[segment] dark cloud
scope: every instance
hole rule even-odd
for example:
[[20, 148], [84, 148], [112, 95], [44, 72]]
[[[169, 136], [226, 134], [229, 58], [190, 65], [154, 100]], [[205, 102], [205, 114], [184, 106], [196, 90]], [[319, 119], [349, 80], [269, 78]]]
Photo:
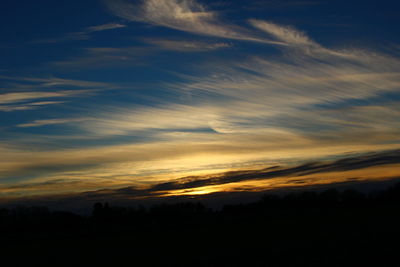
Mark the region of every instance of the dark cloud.
[[244, 171], [228, 172], [220, 176], [208, 178], [204, 179], [200, 177], [183, 178], [180, 180], [172, 182], [163, 183], [156, 185], [148, 190], [151, 192], [187, 189], [205, 186], [225, 184], [251, 180], [258, 180], [285, 177], [291, 177], [302, 176], [321, 173], [353, 170], [382, 165], [393, 164], [400, 163], [400, 150], [394, 150], [385, 152], [363, 155], [339, 160], [331, 162], [314, 162], [308, 163], [298, 166], [287, 168], [277, 166], [261, 170], [251, 171]]
[[[219, 176], [209, 177], [194, 176], [182, 178], [176, 181], [157, 184], [149, 188], [143, 189], [132, 187], [121, 188], [121, 189], [102, 190], [84, 193], [85, 197], [92, 199], [100, 199], [107, 196], [113, 199], [120, 198], [134, 198], [143, 197], [154, 198], [161, 197], [165, 191], [182, 190], [191, 190], [200, 187], [215, 185], [220, 185], [255, 180], [260, 180], [284, 177], [299, 177], [312, 174], [320, 174], [330, 172], [335, 172], [361, 169], [376, 166], [400, 163], [400, 150], [394, 150], [378, 153], [374, 153], [341, 159], [329, 162], [312, 162], [288, 168], [276, 166], [260, 170], [238, 171], [227, 172]], [[294, 182], [300, 186], [304, 186], [304, 180], [300, 179]], [[357, 181], [357, 178], [350, 178], [349, 182]], [[243, 187], [245, 192], [250, 190]]]
[[[400, 163], [400, 150], [393, 150], [377, 153], [373, 153], [350, 157], [329, 162], [312, 162], [292, 167], [288, 167], [276, 166], [259, 170], [235, 171], [227, 172], [217, 176], [192, 176], [179, 179], [175, 181], [157, 184], [151, 187], [147, 188], [128, 187], [117, 189], [108, 189], [72, 194], [45, 197], [41, 196], [26, 198], [23, 203], [44, 203], [48, 205], [52, 203], [92, 203], [98, 201], [110, 201], [124, 204], [134, 201], [142, 203], [153, 203], [157, 201], [162, 201], [174, 199], [179, 200], [186, 200], [192, 196], [164, 197], [166, 191], [181, 190], [187, 190], [187, 192], [199, 187], [214, 185], [220, 185], [245, 181], [272, 179], [282, 177], [299, 177], [312, 174], [321, 174], [331, 172], [336, 172], [360, 169], [377, 166]], [[231, 194], [239, 197], [245, 194], [254, 194], [254, 196], [259, 196], [261, 192], [257, 193], [252, 192], [252, 188], [238, 186], [236, 189], [242, 193], [238, 195], [233, 193]], [[211, 195], [198, 196], [198, 198], [204, 200], [208, 198], [217, 199], [221, 196], [229, 198], [226, 192], [218, 192]], [[347, 179], [344, 183], [353, 185], [365, 183], [356, 177], [352, 177]], [[305, 189], [310, 188], [304, 185], [304, 179], [298, 179], [290, 182], [296, 184], [301, 189]], [[0, 202], [9, 202], [9, 200], [4, 199]], [[57, 181], [57, 183], [63, 183], [63, 181]], [[23, 185], [25, 189], [29, 185]]]

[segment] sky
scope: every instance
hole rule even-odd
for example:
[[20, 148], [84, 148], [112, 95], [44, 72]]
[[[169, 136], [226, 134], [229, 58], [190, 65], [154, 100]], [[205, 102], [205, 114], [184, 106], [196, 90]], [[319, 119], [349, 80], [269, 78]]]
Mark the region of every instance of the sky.
[[400, 166], [400, 22], [398, 1], [255, 0], [251, 1], [207, 0], [59, 0], [3, 0], [0, 5], [0, 199], [82, 193], [103, 190], [112, 194], [123, 192], [123, 197], [138, 198], [153, 196], [199, 195], [218, 192], [258, 191], [288, 187], [398, 178]]

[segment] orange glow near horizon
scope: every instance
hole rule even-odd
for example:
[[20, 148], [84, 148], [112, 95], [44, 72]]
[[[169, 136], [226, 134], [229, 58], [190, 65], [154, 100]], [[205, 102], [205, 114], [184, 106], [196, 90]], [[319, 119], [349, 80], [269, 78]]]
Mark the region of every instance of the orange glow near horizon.
[[230, 192], [251, 191], [256, 192], [280, 189], [287, 188], [316, 186], [340, 183], [351, 182], [381, 181], [400, 178], [400, 164], [396, 164], [394, 165], [372, 167], [359, 170], [352, 170], [340, 172], [335, 172], [307, 175], [294, 177], [290, 176], [267, 179], [252, 180], [226, 184], [200, 187], [181, 190], [172, 190], [167, 192], [162, 196], [190, 196], [203, 195], [221, 192]]

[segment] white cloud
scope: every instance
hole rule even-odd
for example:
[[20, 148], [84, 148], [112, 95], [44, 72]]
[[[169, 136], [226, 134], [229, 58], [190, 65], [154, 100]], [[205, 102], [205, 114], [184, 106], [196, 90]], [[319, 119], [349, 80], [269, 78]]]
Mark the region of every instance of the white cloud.
[[251, 25], [257, 28], [266, 32], [276, 39], [286, 43], [290, 45], [301, 46], [305, 45], [310, 46], [317, 46], [317, 44], [308, 37], [305, 33], [301, 32], [290, 26], [284, 26], [280, 25], [270, 22], [259, 20], [255, 20], [253, 19], [249, 21]]
[[[158, 133], [165, 137], [167, 132], [177, 133], [190, 131], [198, 133], [205, 129], [214, 130], [207, 136], [213, 139], [216, 132], [227, 136], [238, 134], [253, 134], [284, 130], [304, 135], [306, 139], [333, 137], [341, 142], [355, 141], [355, 136], [363, 133], [374, 138], [364, 140], [365, 144], [369, 142], [391, 142], [400, 127], [389, 113], [397, 114], [396, 108], [392, 105], [363, 108], [354, 108], [350, 111], [339, 108], [319, 108], [324, 105], [330, 106], [347, 105], [351, 106], [352, 101], [361, 100], [366, 102], [370, 99], [379, 98], [383, 93], [398, 92], [400, 85], [400, 60], [381, 54], [363, 52], [361, 58], [353, 51], [354, 57], [342, 57], [346, 52], [314, 54], [310, 57], [306, 55], [299, 56], [297, 50], [284, 61], [280, 60], [273, 61], [257, 57], [250, 60], [239, 62], [211, 63], [203, 68], [208, 69], [209, 74], [186, 76], [186, 82], [172, 84], [168, 86], [185, 97], [189, 94], [190, 104], [165, 103], [154, 107], [130, 108], [112, 108], [102, 107], [104, 113], [100, 113], [89, 121], [81, 124], [81, 129], [95, 136], [129, 135], [134, 133], [149, 135], [150, 131], [157, 139]], [[187, 138], [198, 136], [185, 134]], [[381, 124], [377, 121], [382, 117]], [[202, 138], [208, 135], [203, 133]], [[381, 129], [378, 134], [377, 127]]]
[[52, 105], [66, 103], [65, 98], [79, 97], [91, 95], [103, 90], [110, 90], [119, 89], [120, 87], [114, 84], [108, 83], [89, 81], [69, 79], [54, 77], [29, 77], [7, 76], [0, 76], [3, 81], [7, 81], [3, 89], [4, 93], [0, 94], [0, 111], [11, 112], [11, 111], [28, 110], [36, 109], [48, 105]]
[[117, 15], [128, 20], [142, 22], [197, 34], [213, 36], [224, 38], [244, 40], [282, 45], [282, 42], [271, 40], [264, 38], [260, 38], [255, 34], [248, 30], [239, 26], [226, 24], [220, 21], [216, 12], [208, 11], [206, 7], [194, 0], [143, 0], [139, 2], [142, 4], [135, 4], [127, 2], [123, 0], [108, 0], [106, 2], [110, 10]]
[[0, 111], [8, 112], [24, 110], [31, 110], [36, 109], [43, 106], [50, 105], [61, 104], [66, 102], [64, 101], [38, 101], [40, 102], [35, 102], [19, 104], [9, 105], [0, 105]]
[[46, 92], [34, 91], [36, 92], [20, 92], [0, 94], [0, 104], [8, 104], [25, 102], [27, 101], [39, 99], [56, 98], [60, 98], [80, 96], [88, 93], [91, 91], [85, 90], [70, 90], [68, 91]]
[[109, 30], [115, 29], [122, 28], [126, 27], [126, 25], [118, 23], [107, 23], [109, 24], [105, 24], [94, 26], [88, 27], [87, 30], [89, 32], [95, 32]]

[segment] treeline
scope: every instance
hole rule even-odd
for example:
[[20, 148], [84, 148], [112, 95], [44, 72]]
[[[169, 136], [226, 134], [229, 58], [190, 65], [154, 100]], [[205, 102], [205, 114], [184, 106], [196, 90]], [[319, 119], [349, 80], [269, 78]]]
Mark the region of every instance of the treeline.
[[[94, 204], [91, 215], [87, 216], [78, 215], [71, 212], [51, 211], [45, 207], [37, 206], [29, 207], [23, 206], [12, 208], [0, 208], [0, 231], [9, 231], [13, 228], [23, 229], [21, 227], [50, 229], [43, 226], [62, 224], [66, 223], [72, 225], [81, 223], [85, 226], [100, 224], [126, 224], [151, 223], [156, 224], [176, 220], [182, 223], [203, 217], [218, 218], [237, 216], [237, 220], [243, 215], [262, 215], [268, 217], [285, 216], [283, 215], [293, 216], [305, 213], [329, 213], [333, 211], [343, 211], [361, 208], [371, 208], [375, 206], [397, 207], [400, 202], [400, 183], [383, 191], [365, 194], [353, 189], [341, 191], [331, 189], [320, 192], [310, 191], [289, 193], [285, 195], [267, 194], [255, 203], [226, 205], [220, 210], [215, 210], [205, 207], [201, 202], [184, 202], [180, 203], [155, 205], [149, 208], [143, 206], [133, 207], [120, 207], [98, 202]], [[68, 229], [56, 228], [64, 231]]]
[[0, 234], [3, 247], [1, 251], [13, 256], [24, 253], [41, 263], [36, 266], [58, 262], [55, 266], [70, 266], [74, 258], [93, 266], [99, 266], [106, 263], [110, 266], [372, 266], [397, 266], [390, 263], [397, 261], [400, 233], [400, 183], [388, 189], [377, 193], [364, 194], [354, 190], [337, 191], [333, 189], [321, 192], [301, 192], [284, 195], [266, 195], [257, 202], [247, 204], [227, 205], [220, 210], [212, 210], [197, 202], [156, 205], [149, 208], [139, 207], [117, 207], [104, 203], [95, 203], [90, 216], [82, 216], [67, 212], [58, 212], [50, 211], [44, 207], [22, 207], [0, 210]]

